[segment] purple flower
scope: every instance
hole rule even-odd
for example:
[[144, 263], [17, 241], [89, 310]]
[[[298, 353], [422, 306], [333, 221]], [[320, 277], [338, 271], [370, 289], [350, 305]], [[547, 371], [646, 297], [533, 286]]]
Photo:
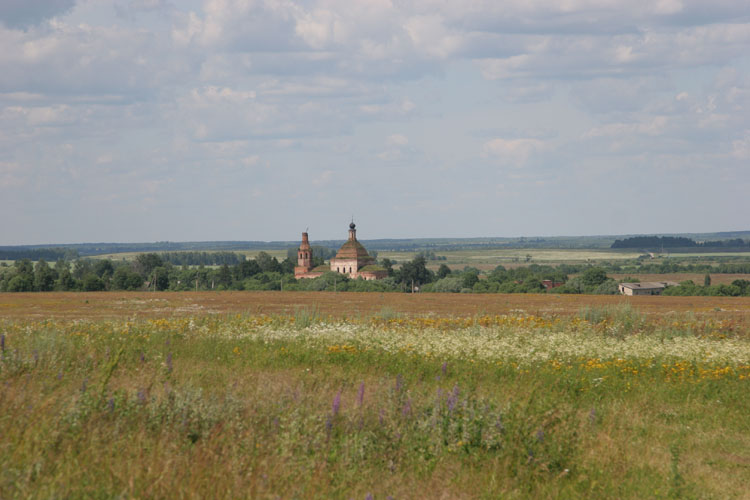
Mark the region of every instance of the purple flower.
[[37, 363], [39, 359], [39, 354], [37, 350], [34, 350], [33, 353], [33, 358], [35, 363]]
[[545, 434], [543, 430], [544, 429], [540, 429], [536, 432], [535, 436], [538, 442], [543, 442]]
[[145, 355], [143, 351], [140, 354], [140, 360], [141, 362], [145, 362]]
[[365, 500], [374, 500], [374, 498], [372, 494], [370, 493], [368, 493], [365, 498]]
[[379, 411], [379, 425], [381, 425], [381, 427], [384, 423], [384, 410], [381, 408]]
[[451, 393], [448, 397], [447, 400], [447, 404], [449, 411], [453, 411], [458, 401], [459, 393], [459, 389], [458, 385], [455, 385]]
[[331, 416], [329, 415], [327, 418], [325, 426], [327, 435], [331, 436], [330, 435], [333, 425], [333, 421]]
[[115, 403], [113, 398], [110, 398], [108, 401], [108, 407], [110, 412], [113, 412], [115, 407]]
[[340, 407], [341, 401], [341, 391], [339, 390], [333, 400], [332, 407], [332, 415], [334, 418], [338, 415]]
[[84, 378], [83, 383], [82, 381], [81, 392], [84, 393], [85, 393], [87, 388], [87, 378]]
[[365, 390], [365, 385], [364, 381], [362, 381], [359, 387], [358, 395], [357, 400], [359, 406], [361, 407], [363, 403], [364, 396]]
[[172, 363], [172, 355], [170, 351], [167, 355], [166, 360], [166, 362], [168, 373], [171, 373], [173, 368]]
[[1, 334], [3, 335], [0, 335], [0, 351], [4, 353], [5, 349], [5, 334]]
[[442, 365], [441, 370], [443, 375], [445, 375], [447, 371], [447, 362], [444, 362]]
[[62, 380], [63, 375], [62, 371], [59, 371], [57, 376], [57, 380]]
[[137, 393], [137, 396], [139, 403], [144, 404], [146, 403], [146, 395], [144, 390], [143, 389], [139, 389]]
[[412, 410], [411, 407], [411, 400], [409, 397], [405, 403], [402, 409], [402, 413], [405, 417], [410, 415]]
[[401, 390], [403, 385], [403, 380], [401, 374], [398, 374], [396, 380], [396, 385], [395, 389], [398, 394]]
[[596, 422], [596, 412], [594, 408], [593, 407], [590, 411], [589, 416], [589, 421], [592, 425], [593, 424]]

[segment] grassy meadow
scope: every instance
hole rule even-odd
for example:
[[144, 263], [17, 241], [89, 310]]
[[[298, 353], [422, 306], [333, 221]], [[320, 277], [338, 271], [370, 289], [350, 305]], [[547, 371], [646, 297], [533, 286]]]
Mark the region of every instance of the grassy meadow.
[[[245, 311], [187, 308], [176, 300], [182, 295], [200, 303], [202, 294], [0, 294], [3, 311], [0, 327], [0, 498], [109, 498], [113, 497], [264, 498], [745, 498], [750, 477], [750, 342], [747, 299], [655, 297], [657, 305], [611, 297], [587, 303], [583, 297], [548, 308], [510, 303], [477, 313], [467, 303], [446, 305], [442, 314], [424, 313], [425, 299], [399, 295], [354, 314], [346, 314], [340, 304], [357, 304], [363, 294], [207, 294], [244, 304]], [[274, 311], [269, 304], [291, 295], [294, 300]], [[129, 306], [106, 309], [107, 302], [121, 304], [125, 296]], [[72, 296], [77, 304], [52, 305]], [[34, 304], [44, 295], [52, 297], [45, 305]]]

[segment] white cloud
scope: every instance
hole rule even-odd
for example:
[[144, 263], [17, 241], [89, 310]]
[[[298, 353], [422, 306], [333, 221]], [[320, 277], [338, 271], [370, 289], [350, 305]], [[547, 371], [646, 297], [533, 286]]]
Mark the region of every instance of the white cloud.
[[743, 138], [732, 141], [732, 155], [736, 158], [742, 160], [746, 160], [750, 159], [750, 130], [746, 130]]
[[485, 143], [483, 147], [483, 156], [496, 160], [504, 164], [516, 167], [522, 167], [526, 165], [532, 155], [548, 149], [548, 145], [544, 142], [538, 139], [523, 138], [517, 139], [511, 139], [497, 138]]
[[386, 144], [390, 146], [406, 146], [409, 142], [407, 137], [401, 134], [394, 134], [389, 136], [386, 140]]
[[[572, 179], [581, 171], [604, 172], [598, 157], [606, 155], [608, 172], [621, 172], [623, 165], [668, 165], [674, 171], [714, 164], [733, 189], [746, 184], [750, 121], [750, 4], [733, 0], [471, 0], [416, 0], [404, 3], [387, 0], [132, 0], [100, 1], [10, 0], [0, 3], [0, 187], [17, 186], [0, 192], [0, 209], [9, 210], [10, 199], [32, 205], [31, 185], [66, 210], [68, 220], [77, 220], [74, 201], [87, 193], [127, 188], [166, 208], [183, 205], [180, 197], [198, 188], [207, 197], [229, 203], [244, 184], [268, 197], [287, 194], [290, 179], [304, 178], [354, 205], [375, 200], [340, 188], [330, 173], [344, 170], [363, 176], [378, 168], [415, 180], [438, 168], [453, 181], [430, 183], [421, 206], [435, 206], [429, 197], [442, 195], [449, 184], [457, 213], [471, 200], [500, 183], [508, 193], [532, 189], [534, 173], [556, 171], [558, 188], [586, 197]], [[412, 194], [395, 187], [388, 172], [373, 180], [374, 192], [387, 193], [391, 206], [404, 206]], [[328, 203], [299, 192], [296, 199], [325, 213]], [[132, 210], [121, 198], [110, 198], [114, 217]], [[59, 185], [44, 192], [43, 179], [59, 179]], [[249, 217], [259, 208], [238, 202]], [[621, 184], [635, 186], [644, 178], [634, 176]], [[467, 168], [476, 169], [477, 176], [458, 175]], [[23, 224], [5, 232], [23, 235]], [[255, 225], [278, 231], [284, 224]], [[289, 218], [300, 212], [291, 201]], [[125, 217], [112, 227], [129, 227]], [[211, 219], [209, 210], [195, 216]]]

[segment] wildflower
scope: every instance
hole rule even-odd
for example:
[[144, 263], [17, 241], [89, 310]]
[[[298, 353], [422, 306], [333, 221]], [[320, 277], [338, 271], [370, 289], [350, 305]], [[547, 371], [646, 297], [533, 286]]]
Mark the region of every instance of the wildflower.
[[372, 494], [370, 493], [368, 493], [365, 498], [365, 500], [374, 500], [374, 498]]
[[545, 434], [543, 430], [541, 428], [536, 432], [535, 437], [538, 442], [543, 442]]
[[396, 380], [396, 385], [395, 389], [398, 394], [401, 390], [403, 385], [403, 380], [401, 374], [398, 374]]
[[81, 392], [84, 393], [85, 393], [87, 388], [87, 378], [84, 378], [83, 383], [82, 381]]
[[449, 411], [453, 411], [458, 401], [459, 393], [459, 388], [457, 384], [456, 384], [453, 389], [447, 400], [447, 404]]
[[445, 375], [447, 371], [447, 362], [444, 362], [442, 365], [441, 370], [443, 375]]
[[111, 414], [114, 410], [115, 405], [114, 401], [114, 398], [110, 398], [108, 401], [108, 408]]
[[403, 416], [409, 416], [411, 413], [411, 400], [409, 397], [405, 403], [403, 407], [402, 412]]
[[172, 363], [172, 355], [170, 351], [167, 355], [166, 360], [166, 364], [168, 373], [171, 373], [173, 368]]
[[0, 353], [1, 351], [4, 355], [5, 349], [5, 334], [1, 334], [3, 335], [0, 335]]
[[140, 360], [142, 363], [145, 362], [145, 353], [142, 351], [141, 350], [140, 356]]
[[139, 389], [137, 393], [137, 396], [139, 403], [144, 404], [146, 403], [146, 395], [144, 390], [143, 389]]
[[589, 421], [592, 425], [593, 424], [596, 422], [596, 413], [594, 408], [592, 408], [589, 413]]
[[330, 436], [331, 430], [332, 432], [333, 422], [332, 417], [329, 415], [327, 418], [325, 426], [327, 435]]

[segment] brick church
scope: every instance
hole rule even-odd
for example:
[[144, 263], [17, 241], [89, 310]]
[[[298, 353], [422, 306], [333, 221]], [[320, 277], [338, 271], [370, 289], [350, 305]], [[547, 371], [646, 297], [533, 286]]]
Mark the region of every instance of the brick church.
[[298, 264], [295, 268], [295, 278], [316, 278], [329, 271], [335, 272], [346, 275], [353, 279], [361, 278], [367, 280], [375, 280], [387, 277], [387, 270], [377, 265], [374, 258], [370, 256], [365, 248], [356, 238], [356, 227], [353, 221], [349, 226], [349, 238], [341, 247], [334, 258], [330, 262], [329, 266], [323, 265], [312, 268], [313, 252], [309, 243], [307, 231], [302, 233], [302, 241], [298, 251]]

